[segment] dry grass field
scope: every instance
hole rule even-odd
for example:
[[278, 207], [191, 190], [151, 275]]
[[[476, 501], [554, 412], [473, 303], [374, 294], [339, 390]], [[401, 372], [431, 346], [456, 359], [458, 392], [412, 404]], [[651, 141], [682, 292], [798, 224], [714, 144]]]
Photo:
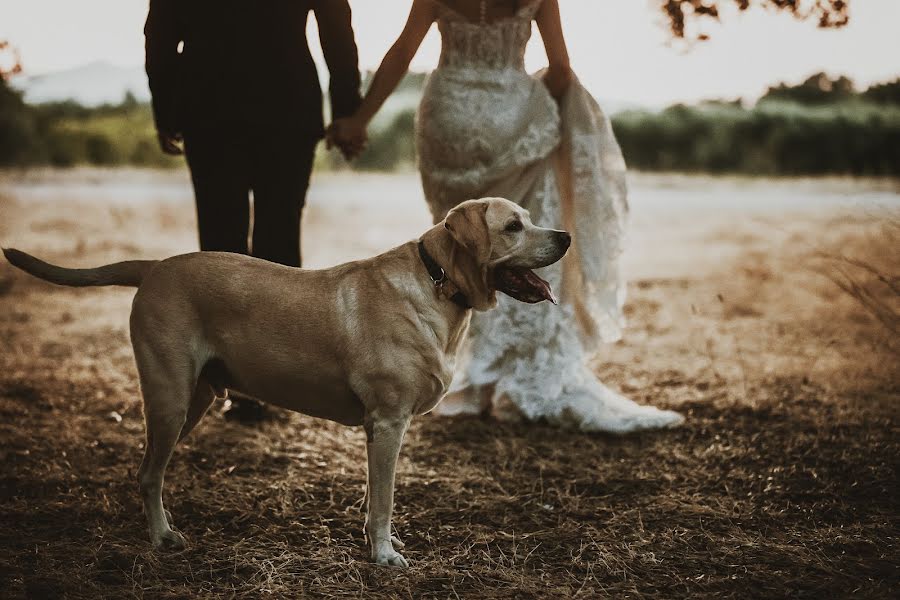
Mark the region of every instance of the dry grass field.
[[[363, 538], [364, 433], [287, 412], [253, 428], [227, 422], [218, 406], [176, 451], [166, 481], [167, 504], [191, 545], [187, 551], [166, 555], [151, 552], [135, 479], [144, 441], [141, 405], [127, 330], [131, 289], [59, 289], [0, 264], [0, 598], [257, 598], [261, 597], [460, 598], [825, 598], [896, 598], [900, 593], [900, 502], [898, 498], [900, 370], [897, 287], [900, 274], [900, 187], [896, 182], [707, 180], [675, 177], [638, 177], [635, 181], [628, 333], [593, 363], [603, 380], [642, 402], [679, 410], [688, 418], [680, 429], [619, 437], [565, 432], [541, 424], [509, 425], [479, 419], [422, 417], [414, 423], [401, 455], [394, 520], [412, 566], [405, 571], [369, 565]], [[179, 253], [194, 248], [193, 211], [184, 174], [75, 172], [0, 174], [0, 242], [73, 266]], [[305, 253], [310, 266], [370, 254], [414, 235], [428, 222], [413, 177], [332, 176], [316, 179], [306, 217]]]

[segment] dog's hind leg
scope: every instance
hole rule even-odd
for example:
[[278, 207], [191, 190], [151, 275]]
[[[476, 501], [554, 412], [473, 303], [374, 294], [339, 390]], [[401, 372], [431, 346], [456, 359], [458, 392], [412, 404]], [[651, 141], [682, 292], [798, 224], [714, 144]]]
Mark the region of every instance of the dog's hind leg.
[[197, 381], [189, 408], [186, 416], [186, 420], [181, 430], [178, 440], [179, 442], [187, 436], [196, 426], [206, 413], [216, 398], [216, 394], [212, 386], [202, 374]]
[[[188, 417], [194, 390], [199, 387], [194, 370], [186, 357], [180, 360], [135, 343], [135, 353], [143, 396], [147, 438], [145, 452], [138, 474], [141, 495], [148, 520], [151, 541], [155, 549], [179, 550], [187, 546], [184, 537], [172, 528], [163, 505], [162, 494], [165, 470], [180, 437], [187, 431]], [[205, 410], [205, 408], [193, 421], [192, 428]], [[204, 391], [210, 387], [205, 384]]]

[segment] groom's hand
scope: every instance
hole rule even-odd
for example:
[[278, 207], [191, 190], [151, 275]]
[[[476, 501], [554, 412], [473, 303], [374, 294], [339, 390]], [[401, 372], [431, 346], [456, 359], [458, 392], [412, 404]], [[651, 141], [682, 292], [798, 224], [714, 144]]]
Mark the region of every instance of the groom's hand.
[[327, 149], [337, 146], [347, 160], [351, 160], [355, 158], [364, 150], [367, 143], [367, 135], [365, 127], [349, 118], [336, 119], [329, 127], [326, 132], [326, 141]]
[[348, 161], [355, 159], [365, 148], [366, 141], [365, 137], [356, 137], [351, 135], [340, 123], [330, 125], [326, 133], [326, 143], [328, 150], [337, 147]]
[[180, 155], [184, 154], [183, 145], [183, 138], [181, 134], [173, 132], [158, 131], [157, 134], [159, 144], [162, 152], [168, 155]]

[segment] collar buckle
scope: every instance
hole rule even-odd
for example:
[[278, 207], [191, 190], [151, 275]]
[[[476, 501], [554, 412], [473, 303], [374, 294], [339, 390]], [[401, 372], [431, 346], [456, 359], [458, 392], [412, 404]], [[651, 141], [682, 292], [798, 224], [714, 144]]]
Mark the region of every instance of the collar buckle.
[[[430, 255], [425, 248], [424, 242], [419, 239], [418, 244], [419, 256], [427, 271], [437, 292], [446, 297], [444, 290], [444, 284], [449, 281], [446, 272]], [[468, 309], [472, 308], [466, 297], [461, 291], [458, 291], [448, 298], [463, 309]]]

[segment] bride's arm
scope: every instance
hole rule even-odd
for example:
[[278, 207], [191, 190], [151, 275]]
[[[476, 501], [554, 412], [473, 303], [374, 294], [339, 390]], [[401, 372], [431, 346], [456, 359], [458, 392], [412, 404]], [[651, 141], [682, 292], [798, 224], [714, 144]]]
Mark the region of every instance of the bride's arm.
[[414, 0], [406, 25], [398, 38], [386, 54], [377, 70], [361, 105], [354, 116], [366, 124], [372, 119], [406, 74], [410, 63], [435, 19], [436, 13], [432, 0]]
[[550, 92], [557, 99], [561, 98], [567, 89], [573, 77], [567, 48], [562, 29], [558, 0], [543, 0], [535, 18], [537, 25], [542, 37], [549, 62], [549, 66], [544, 81]]
[[333, 124], [332, 133], [338, 143], [344, 142], [358, 151], [366, 135], [365, 131], [368, 124], [396, 88], [408, 70], [410, 63], [421, 43], [437, 16], [433, 0], [414, 0], [405, 27], [398, 38], [387, 52], [374, 76], [361, 105], [352, 116], [337, 121]]

